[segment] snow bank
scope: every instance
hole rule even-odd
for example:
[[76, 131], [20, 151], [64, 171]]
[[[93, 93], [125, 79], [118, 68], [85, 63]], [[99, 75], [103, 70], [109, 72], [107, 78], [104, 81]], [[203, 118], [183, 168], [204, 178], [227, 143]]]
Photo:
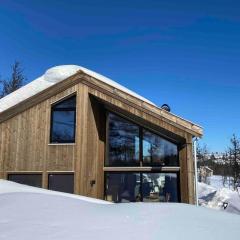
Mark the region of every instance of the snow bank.
[[101, 204], [112, 204], [112, 203], [105, 201], [97, 199], [87, 197], [78, 195], [65, 193], [39, 188], [29, 186], [1, 179], [0, 180], [0, 194], [13, 193], [38, 193], [51, 195], [55, 195], [65, 197], [78, 199], [83, 201]]
[[114, 81], [95, 72], [80, 66], [74, 65], [61, 65], [63, 66], [58, 66], [48, 69], [45, 74], [19, 89], [1, 99], [0, 100], [0, 113], [27, 99], [58, 83], [75, 74], [80, 70], [91, 76], [100, 80], [101, 81], [110, 85], [135, 97], [152, 105], [156, 105], [155, 104], [143, 97], [130, 90]]
[[[198, 183], [199, 202], [201, 206], [205, 206], [214, 209], [225, 211], [227, 212], [240, 214], [240, 196], [237, 192], [226, 188], [222, 188], [218, 189], [203, 183]], [[222, 208], [224, 203], [228, 204], [226, 209]]]
[[209, 185], [199, 182], [198, 185], [198, 194], [199, 198], [203, 198], [203, 197], [207, 196], [216, 192], [216, 189], [213, 187]]
[[0, 240], [29, 240], [34, 238], [36, 240], [75, 240], [79, 239], [96, 240], [109, 239], [120, 240], [124, 239], [153, 240], [165, 239], [172, 240], [203, 240], [214, 240], [239, 239], [240, 233], [239, 222], [240, 224], [240, 216], [189, 205], [181, 204], [136, 203], [126, 204], [99, 204], [69, 197], [64, 197], [60, 195], [47, 194], [43, 194], [37, 190], [27, 192], [24, 186], [21, 192], [21, 186], [16, 186], [18, 192], [14, 192], [12, 185], [8, 194], [9, 184], [5, 181], [0, 181], [0, 189], [6, 188], [0, 195]]

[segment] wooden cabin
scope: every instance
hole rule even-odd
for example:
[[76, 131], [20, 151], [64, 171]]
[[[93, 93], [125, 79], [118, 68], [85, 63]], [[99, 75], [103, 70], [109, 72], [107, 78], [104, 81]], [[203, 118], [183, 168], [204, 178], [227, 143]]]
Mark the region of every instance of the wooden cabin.
[[194, 204], [195, 200], [194, 186], [193, 137], [202, 137], [202, 128], [197, 125], [158, 107], [148, 100], [111, 80], [90, 70], [77, 66], [66, 65], [55, 67], [47, 71], [44, 75], [0, 100], [0, 178], [21, 183], [53, 190], [83, 195], [115, 202], [181, 202]]

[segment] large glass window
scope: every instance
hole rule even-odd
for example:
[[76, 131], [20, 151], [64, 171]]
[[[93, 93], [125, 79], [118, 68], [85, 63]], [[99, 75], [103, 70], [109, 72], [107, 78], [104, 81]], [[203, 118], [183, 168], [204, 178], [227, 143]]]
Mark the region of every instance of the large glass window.
[[73, 96], [56, 104], [52, 106], [52, 110], [51, 129], [51, 137], [50, 142], [53, 143], [71, 143], [75, 142], [75, 133], [76, 111], [76, 96]]
[[126, 166], [179, 166], [178, 157], [178, 146], [171, 142], [154, 133], [123, 118], [113, 114], [109, 112], [108, 119], [108, 144], [107, 153], [106, 166], [116, 166], [114, 167]]
[[135, 166], [139, 165], [139, 127], [131, 122], [124, 119], [115, 115], [110, 113], [108, 117], [108, 154], [106, 162], [106, 166]]
[[178, 166], [178, 150], [177, 145], [174, 144], [151, 132], [144, 129], [143, 130], [143, 165], [158, 166]]
[[42, 187], [42, 175], [40, 174], [8, 174], [8, 180], [22, 184], [23, 184], [36, 187]]
[[178, 181], [178, 177], [177, 173], [119, 173], [109, 172], [104, 175], [106, 176], [105, 183], [105, 199], [109, 201], [120, 203], [121, 202], [134, 202], [138, 201], [151, 202], [178, 202], [179, 200]]
[[139, 201], [141, 200], [140, 193], [140, 174], [138, 173], [106, 173], [105, 192], [105, 199], [109, 201], [121, 203], [119, 202], [134, 202]]
[[51, 190], [63, 192], [70, 193], [74, 193], [74, 174], [49, 174], [48, 179], [48, 189]]
[[[105, 199], [109, 201], [118, 202], [134, 202], [138, 201], [151, 202], [178, 202], [180, 197], [179, 194], [179, 179], [178, 175], [179, 167], [178, 145], [150, 131], [119, 116], [109, 112], [108, 116], [107, 129], [107, 138], [108, 142], [107, 147], [107, 156], [105, 164], [106, 167], [111, 167], [108, 172], [105, 172]], [[170, 172], [164, 172], [163, 166], [172, 167], [177, 167]], [[123, 168], [120, 167], [128, 167], [128, 172]], [[159, 167], [161, 167], [161, 172], [159, 172]], [[152, 167], [150, 168], [144, 168], [145, 167]], [[149, 172], [143, 172], [149, 170]]]

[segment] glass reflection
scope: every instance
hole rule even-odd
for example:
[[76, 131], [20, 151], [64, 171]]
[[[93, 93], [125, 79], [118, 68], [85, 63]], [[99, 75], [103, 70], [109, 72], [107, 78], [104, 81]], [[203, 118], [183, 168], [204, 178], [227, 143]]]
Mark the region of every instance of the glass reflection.
[[51, 138], [51, 143], [70, 143], [75, 142], [75, 126], [76, 106], [76, 96], [73, 96], [56, 104], [52, 107]]
[[63, 142], [74, 141], [75, 123], [75, 112], [73, 111], [55, 111], [54, 113], [53, 111], [52, 122], [52, 138], [54, 142]]
[[107, 201], [110, 201], [118, 203], [123, 202], [121, 203], [128, 202], [133, 202], [140, 201], [140, 174], [138, 173], [107, 173], [106, 176], [105, 197]]
[[143, 173], [142, 182], [142, 198], [144, 202], [178, 202], [178, 193], [177, 178], [177, 174], [175, 173]]
[[56, 104], [55, 103], [54, 109], [64, 109], [75, 108], [76, 106], [76, 96], [73, 96], [71, 97]]
[[177, 145], [174, 144], [151, 132], [144, 129], [143, 132], [143, 164], [146, 165], [157, 166], [155, 165], [166, 166], [177, 166], [178, 164], [178, 152]]
[[108, 158], [106, 162], [107, 166], [126, 166], [139, 165], [139, 127], [136, 125], [124, 119], [113, 114], [109, 114], [108, 123]]
[[115, 203], [134, 202], [140, 201], [147, 202], [179, 202], [178, 181], [178, 177], [176, 173], [116, 173], [112, 173], [108, 172], [110, 173], [106, 173], [105, 194], [105, 199], [108, 201], [117, 202]]

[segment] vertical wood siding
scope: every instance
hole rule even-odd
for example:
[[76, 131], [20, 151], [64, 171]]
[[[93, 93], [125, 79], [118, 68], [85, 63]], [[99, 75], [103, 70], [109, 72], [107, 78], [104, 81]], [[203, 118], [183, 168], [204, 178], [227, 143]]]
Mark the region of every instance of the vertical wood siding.
[[[192, 135], [187, 133], [183, 130], [171, 125], [160, 119], [150, 115], [125, 103], [104, 94], [82, 83], [79, 83], [22, 112], [0, 124], [0, 178], [7, 178], [7, 172], [43, 172], [43, 187], [47, 188], [47, 178], [49, 172], [74, 172], [74, 176], [75, 185], [74, 187], [75, 193], [87, 196], [99, 198], [104, 198], [104, 175], [105, 133], [106, 130], [104, 110], [99, 102], [90, 96], [90, 94], [117, 107], [130, 114], [130, 113], [145, 121], [167, 130], [186, 140], [180, 151], [180, 180], [181, 196], [182, 202], [190, 203], [194, 203], [193, 165], [192, 152]], [[49, 144], [50, 134], [50, 126], [51, 104], [73, 93], [77, 94], [76, 121], [76, 140], [75, 144]]]

